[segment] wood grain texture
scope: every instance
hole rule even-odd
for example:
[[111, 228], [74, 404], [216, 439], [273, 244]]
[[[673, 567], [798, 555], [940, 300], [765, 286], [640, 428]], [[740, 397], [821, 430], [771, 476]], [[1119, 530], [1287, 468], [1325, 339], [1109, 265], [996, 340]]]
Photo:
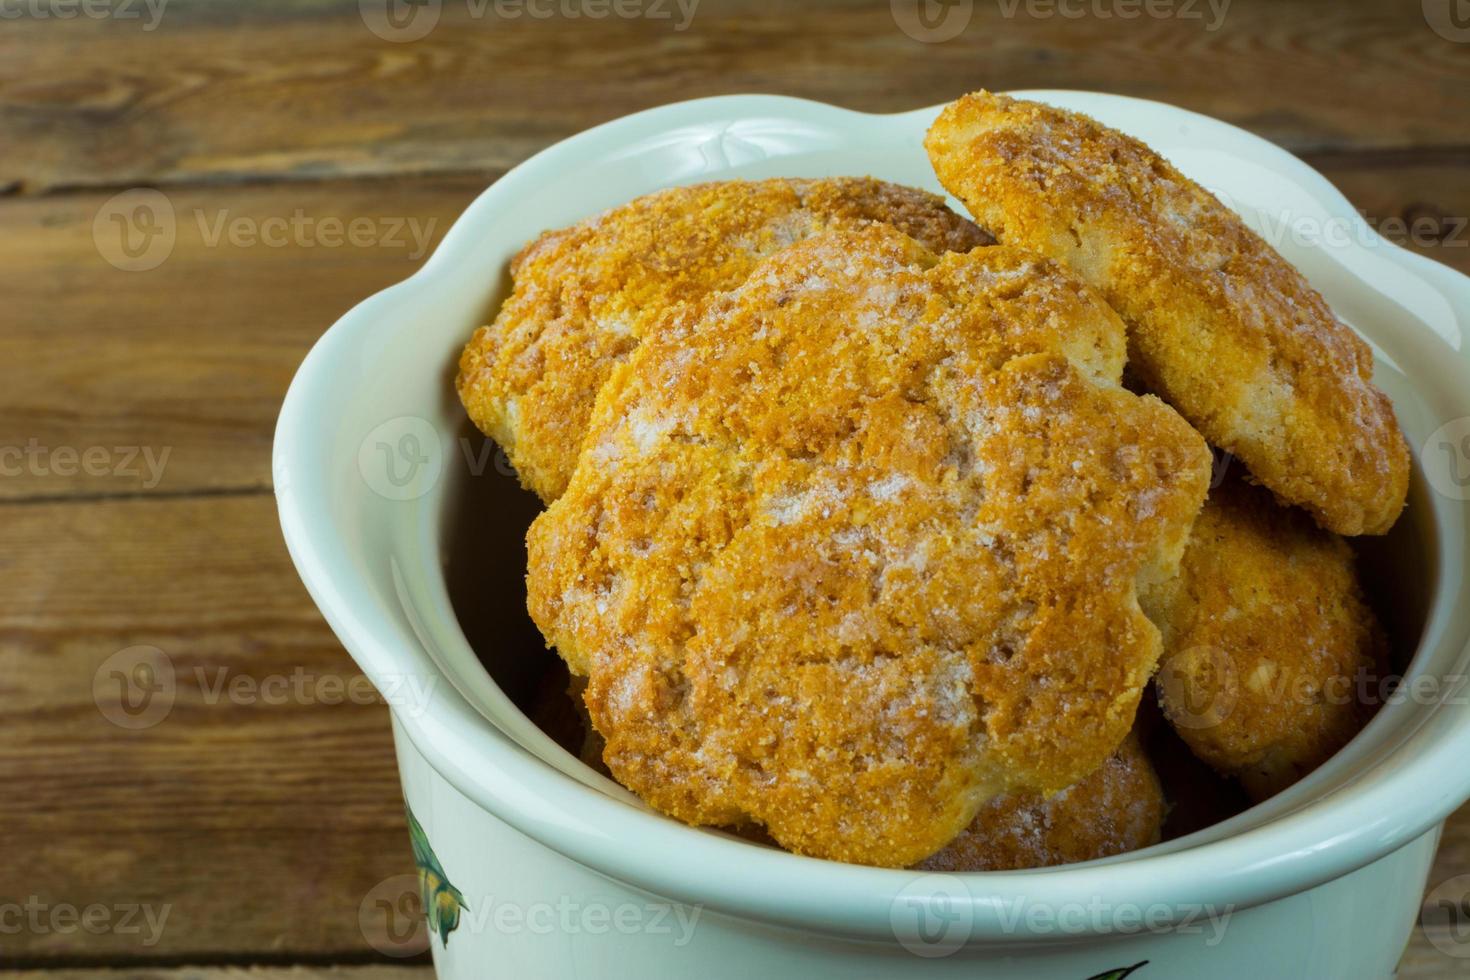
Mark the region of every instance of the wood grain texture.
[[629, 112], [685, 98], [752, 91], [781, 92], [870, 111], [898, 111], [938, 103], [975, 88], [1072, 87], [1161, 99], [1236, 122], [1296, 150], [1470, 145], [1470, 86], [1464, 85], [1470, 46], [1452, 43], [1431, 30], [1418, 3], [1375, 0], [1234, 0], [1218, 22], [1203, 1], [1169, 4], [1188, 17], [1067, 16], [1036, 0], [980, 0], [961, 34], [941, 43], [921, 43], [899, 29], [891, 4], [869, 0], [699, 0], [687, 23], [674, 0], [633, 0], [636, 9], [669, 17], [510, 17], [496, 0], [443, 0], [438, 26], [412, 44], [384, 40], [368, 30], [356, 0], [272, 0], [245, 7], [202, 0], [173, 0], [150, 31], [150, 19], [25, 18], [5, 22], [0, 48], [0, 184], [32, 193], [50, 188], [471, 170], [504, 168], [558, 138]]
[[[0, 863], [0, 895], [11, 901], [119, 908], [133, 904], [169, 910], [157, 942], [147, 944], [147, 932], [109, 930], [99, 935], [41, 927], [3, 938], [6, 962], [54, 956], [102, 961], [215, 956], [247, 949], [278, 956], [373, 955], [358, 926], [358, 907], [374, 884], [413, 870], [386, 714], [315, 610], [293, 571], [277, 531], [273, 497], [264, 495], [4, 506], [7, 545], [0, 559], [0, 697], [8, 718], [24, 718], [0, 742], [0, 785], [17, 788], [0, 795], [0, 824], [6, 828], [5, 860]], [[136, 644], [163, 650], [177, 686], [170, 711], [150, 727], [132, 730], [115, 725], [118, 691], [107, 674], [109, 657]]]
[[[171, 493], [267, 488], [273, 424], [291, 377], [316, 338], [353, 304], [410, 274], [460, 211], [489, 179], [440, 179], [169, 190], [176, 243], [161, 265], [146, 271], [123, 271], [105, 262], [98, 240], [116, 257], [119, 229], [105, 223], [96, 239], [93, 224], [112, 196], [87, 194], [0, 201], [0, 294], [6, 297], [5, 327], [0, 332], [0, 362], [11, 366], [0, 389], [0, 500], [64, 494]], [[365, 234], [348, 238], [354, 221]]]
[[[1423, 153], [1325, 153], [1308, 155], [1308, 161], [1326, 175], [1381, 235], [1395, 243], [1470, 275], [1470, 152]], [[1470, 85], [1470, 64], [1467, 64], [1467, 85]]]

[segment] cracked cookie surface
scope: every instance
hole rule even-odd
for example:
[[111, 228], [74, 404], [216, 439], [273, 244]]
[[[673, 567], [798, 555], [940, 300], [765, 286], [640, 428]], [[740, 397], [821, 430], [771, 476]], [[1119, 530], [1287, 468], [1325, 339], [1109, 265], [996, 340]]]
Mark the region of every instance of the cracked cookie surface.
[[461, 355], [456, 388], [472, 421], [504, 449], [524, 484], [549, 503], [563, 492], [575, 466], [596, 395], [616, 364], [625, 359], [670, 308], [740, 284], [759, 260], [810, 235], [877, 222], [890, 223], [936, 251], [964, 251], [993, 241], [968, 219], [954, 213], [934, 194], [869, 178], [830, 178], [716, 182], [671, 189], [644, 196], [573, 226], [544, 234], [524, 248], [512, 263], [513, 290], [492, 323], [477, 330]]
[[1279, 506], [1265, 490], [1229, 478], [1212, 492], [1197, 520], [1177, 577], [1146, 603], [1163, 633], [1165, 648], [1157, 687], [1164, 712], [1194, 754], [1225, 774], [1237, 776], [1253, 799], [1265, 799], [1301, 778], [1349, 742], [1372, 714], [1364, 694], [1376, 692], [1387, 667], [1386, 638], [1359, 585], [1353, 552], [1345, 540], [1314, 525], [1304, 513]]
[[1129, 324], [1130, 365], [1147, 387], [1175, 407], [1213, 444], [1232, 452], [1282, 501], [1308, 509], [1322, 526], [1342, 534], [1384, 533], [1406, 503], [1409, 453], [1388, 399], [1372, 383], [1372, 352], [1366, 343], [1341, 322], [1300, 273], [1220, 202], [1143, 143], [1075, 112], [983, 92], [964, 96], [944, 109], [928, 133], [925, 144], [939, 179], [1001, 243], [1027, 247], [1062, 261], [1102, 292]]
[[937, 255], [892, 228], [879, 225], [809, 237], [761, 264], [743, 284], [703, 305], [677, 308], [612, 375], [598, 399], [584, 451], [568, 489], [534, 523], [528, 536], [530, 613], [576, 674], [588, 676], [586, 702], [613, 775], [657, 809], [695, 825], [761, 824], [787, 850], [851, 862], [906, 867], [944, 847], [997, 793], [1060, 791], [1100, 768], [1124, 740], [1161, 647], [1157, 631], [1137, 607], [1138, 588], [1172, 577], [1210, 477], [1205, 441], [1163, 402], [1122, 389], [1124, 325], [1095, 292], [1048, 259], [1012, 248]]

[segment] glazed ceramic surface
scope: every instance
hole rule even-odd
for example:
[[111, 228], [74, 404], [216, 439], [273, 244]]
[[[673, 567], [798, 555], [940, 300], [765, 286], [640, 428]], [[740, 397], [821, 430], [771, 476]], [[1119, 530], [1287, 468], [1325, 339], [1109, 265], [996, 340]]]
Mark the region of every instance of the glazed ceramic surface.
[[450, 597], [449, 570], [462, 556], [465, 487], [476, 479], [496, 552], [482, 555], [485, 594], [508, 619], [524, 559], [517, 537], [529, 517], [523, 495], [469, 437], [451, 382], [458, 349], [506, 293], [508, 260], [532, 236], [665, 186], [722, 178], [866, 174], [940, 191], [920, 144], [939, 107], [881, 117], [764, 95], [695, 100], [627, 117], [553, 146], [503, 177], [469, 207], [418, 274], [356, 306], [322, 337], [294, 379], [277, 427], [274, 470], [282, 527], [300, 574], [337, 635], [390, 702], [439, 972], [449, 978], [938, 976], [1137, 977], [1386, 977], [1414, 922], [1440, 821], [1470, 794], [1470, 709], [1464, 689], [1470, 618], [1465, 572], [1470, 474], [1470, 280], [1381, 240], [1323, 177], [1281, 149], [1221, 122], [1160, 104], [1098, 94], [1044, 91], [1016, 94], [1083, 111], [1147, 141], [1235, 209], [1301, 270], [1378, 353], [1377, 381], [1392, 397], [1420, 468], [1407, 514], [1373, 563], [1382, 563], [1416, 641], [1405, 687], [1347, 749], [1289, 791], [1207, 830], [1108, 861], [1021, 873], [935, 876], [809, 860], [664, 819], [566, 753], [520, 712], [482, 664], [514, 653], [480, 637], [477, 658]]

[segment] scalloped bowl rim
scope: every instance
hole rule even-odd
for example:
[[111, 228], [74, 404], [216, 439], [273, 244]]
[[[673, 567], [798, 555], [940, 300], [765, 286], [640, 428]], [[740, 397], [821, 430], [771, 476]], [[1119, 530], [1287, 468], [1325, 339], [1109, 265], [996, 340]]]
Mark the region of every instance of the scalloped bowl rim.
[[[435, 689], [433, 710], [413, 714], [394, 710], [395, 726], [461, 793], [538, 842], [600, 872], [662, 896], [753, 919], [845, 936], [891, 941], [890, 908], [916, 873], [813, 860], [679, 824], [636, 806], [511, 733], [516, 719], [478, 708], [453, 679]], [[1353, 777], [1324, 795], [1298, 796], [1268, 820], [1214, 840], [1197, 835], [1106, 861], [1021, 872], [964, 875], [974, 897], [974, 943], [1018, 941], [1002, 916], [1018, 895], [1035, 904], [1084, 903], [1100, 895], [1141, 906], [1255, 905], [1329, 881], [1381, 857], [1423, 835], [1470, 795], [1470, 709], [1443, 704], [1406, 729], [1362, 777]], [[751, 95], [700, 99], [652, 109], [606, 123], [551, 146], [505, 174], [471, 203], [427, 262], [411, 277], [361, 302], [321, 336], [298, 370], [282, 407], [275, 438], [274, 471], [281, 525], [293, 560], [314, 601], [357, 662], [378, 685], [406, 675], [444, 677], [444, 670], [421, 644], [388, 642], [339, 553], [344, 543], [330, 533], [331, 500], [320, 461], [333, 434], [320, 420], [335, 365], [384, 325], [393, 303], [434, 292], [448, 266], [469, 261], [505, 203], [541, 185], [570, 163], [616, 152], [630, 140], [726, 117], [785, 121], [842, 135], [860, 127], [865, 139], [921, 133], [942, 105], [882, 116], [787, 97]], [[1189, 126], [1212, 145], [1285, 174], [1322, 211], [1347, 221], [1374, 246], [1371, 257], [1438, 294], [1460, 324], [1470, 323], [1470, 279], [1380, 239], [1327, 179], [1281, 148], [1226, 123], [1160, 103], [1103, 94], [1050, 90], [1015, 93], [1104, 115], [1108, 107]], [[1459, 600], [1464, 600], [1463, 556], [1441, 547], [1438, 592], [1424, 639], [1462, 668], [1468, 656], [1462, 624], [1450, 626], [1449, 561], [1460, 570]], [[1433, 500], [1442, 542], [1465, 542], [1463, 508]], [[1470, 378], [1462, 350], [1447, 369]], [[425, 567], [437, 567], [438, 557], [426, 548]], [[1410, 742], [1418, 754], [1402, 759]]]

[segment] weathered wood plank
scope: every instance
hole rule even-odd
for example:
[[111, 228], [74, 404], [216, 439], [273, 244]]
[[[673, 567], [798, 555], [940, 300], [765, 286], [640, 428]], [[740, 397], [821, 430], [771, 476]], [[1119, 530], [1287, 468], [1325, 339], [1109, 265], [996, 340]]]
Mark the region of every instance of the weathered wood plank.
[[501, 169], [559, 138], [625, 113], [691, 97], [759, 90], [801, 96], [870, 111], [896, 111], [946, 101], [967, 90], [1054, 87], [1096, 89], [1168, 101], [1236, 122], [1295, 149], [1470, 145], [1470, 49], [1432, 31], [1419, 4], [1353, 0], [1325, 6], [1313, 0], [1238, 0], [1216, 3], [1163, 0], [1148, 7], [1174, 15], [1127, 17], [1129, 4], [1007, 0], [976, 2], [962, 32], [939, 43], [923, 43], [901, 30], [892, 4], [838, 0], [686, 0], [619, 0], [639, 16], [512, 16], [512, 10], [607, 11], [606, 0], [453, 0], [421, 5], [437, 26], [411, 44], [385, 40], [371, 32], [356, 0], [273, 0], [243, 8], [201, 0], [172, 0], [150, 31], [151, 16], [140, 2], [136, 19], [33, 17], [6, 21], [0, 44], [0, 183], [32, 192], [57, 187], [129, 186], [136, 183]]
[[[122, 260], [120, 227], [105, 220], [120, 208], [132, 219], [132, 199], [90, 194], [0, 201], [0, 295], [5, 296], [0, 362], [11, 366], [0, 389], [0, 499], [54, 495], [266, 488], [273, 422], [295, 368], [320, 333], [356, 302], [411, 273], [458, 213], [489, 179], [441, 179], [235, 187], [226, 192], [172, 189], [156, 219], [177, 229], [171, 251], [164, 236], [142, 258], [167, 258], [148, 271], [122, 271], [103, 258]], [[130, 231], [140, 250], [146, 239]]]
[[[85, 961], [201, 957], [251, 951], [281, 956], [374, 955], [358, 924], [359, 905], [383, 879], [413, 871], [386, 714], [315, 610], [288, 561], [269, 494], [247, 496], [4, 506], [7, 545], [0, 557], [0, 701], [12, 723], [0, 748], [0, 822], [7, 830], [0, 893], [8, 901], [45, 905], [40, 922], [4, 939], [6, 961], [56, 957]], [[61, 904], [79, 910], [100, 904], [113, 926], [98, 934], [56, 925], [49, 910]], [[115, 669], [122, 670], [134, 708], [167, 671], [176, 692], [154, 700], [170, 710], [123, 714]], [[142, 660], [119, 652], [140, 644], [163, 652], [151, 681], [129, 669]], [[120, 928], [129, 907], [138, 930]]]

